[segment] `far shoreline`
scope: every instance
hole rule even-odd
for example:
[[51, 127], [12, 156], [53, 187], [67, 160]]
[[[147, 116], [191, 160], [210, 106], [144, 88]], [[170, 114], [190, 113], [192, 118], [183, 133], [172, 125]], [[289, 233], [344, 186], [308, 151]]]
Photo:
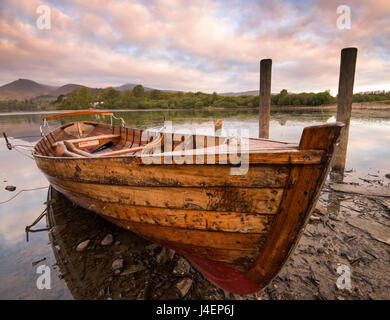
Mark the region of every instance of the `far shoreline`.
[[[190, 109], [183, 108], [167, 109], [160, 108], [152, 109], [94, 109], [98, 111], [113, 112], [152, 112], [175, 111], [216, 111], [231, 110], [229, 111], [238, 110], [255, 110], [259, 107], [251, 107], [253, 108], [246, 107], [226, 108], [210, 107], [212, 108], [204, 107], [205, 108], [197, 109], [194, 108]], [[279, 106], [275, 105], [271, 106], [271, 111], [305, 110], [314, 110], [318, 111], [333, 110], [337, 110], [337, 104], [330, 104], [332, 105], [314, 106]], [[71, 109], [69, 110], [51, 110], [29, 111], [0, 112], [0, 116], [19, 115], [53, 114], [60, 113], [72, 112], [77, 111], [83, 109]], [[378, 103], [352, 103], [352, 110], [390, 110], [390, 104]]]

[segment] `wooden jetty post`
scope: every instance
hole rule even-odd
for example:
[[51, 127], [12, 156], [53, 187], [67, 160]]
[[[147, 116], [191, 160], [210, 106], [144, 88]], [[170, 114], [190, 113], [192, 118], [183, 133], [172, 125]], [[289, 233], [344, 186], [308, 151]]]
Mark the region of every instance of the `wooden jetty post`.
[[260, 83], [259, 106], [259, 138], [269, 139], [269, 129], [270, 115], [271, 93], [271, 81], [272, 59], [262, 59], [260, 62]]
[[339, 171], [343, 171], [345, 167], [347, 149], [349, 132], [352, 104], [354, 80], [357, 55], [357, 48], [344, 48], [341, 52], [341, 57], [338, 92], [337, 105], [337, 113], [336, 120], [345, 123], [345, 126], [341, 133], [339, 144], [336, 148], [332, 165], [332, 170]]

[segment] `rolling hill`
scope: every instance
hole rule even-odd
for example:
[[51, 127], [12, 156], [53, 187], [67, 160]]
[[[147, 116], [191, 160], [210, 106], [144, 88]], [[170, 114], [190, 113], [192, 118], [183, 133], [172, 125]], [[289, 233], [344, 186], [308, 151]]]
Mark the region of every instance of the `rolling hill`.
[[26, 79], [19, 79], [7, 84], [0, 87], [0, 100], [13, 100], [11, 99], [20, 100], [29, 99], [34, 98], [41, 95], [47, 95], [58, 88], [56, 87], [40, 84], [34, 81]]
[[[78, 84], [68, 84], [58, 87], [41, 84], [31, 80], [25, 79], [18, 79], [18, 80], [11, 82], [0, 87], [0, 100], [11, 100], [13, 99], [17, 100], [32, 99], [40, 96], [57, 97], [60, 95], [64, 95], [74, 90], [85, 86]], [[236, 92], [230, 92], [220, 93], [220, 95], [225, 96], [255, 95], [258, 95], [258, 90], [252, 90], [254, 91]], [[119, 91], [127, 90], [131, 90], [137, 85], [132, 83], [127, 83], [120, 86], [112, 87]], [[155, 90], [152, 88], [144, 87], [145, 91]], [[173, 92], [178, 92], [173, 90], [162, 90], [160, 91]], [[100, 89], [88, 88], [94, 91]]]
[[224, 96], [237, 96], [248, 95], [252, 95], [254, 96], [259, 95], [259, 90], [250, 90], [252, 91], [238, 92], [231, 92], [219, 93], [219, 95]]
[[[120, 86], [114, 87], [112, 87], [116, 90], [121, 91], [128, 90], [132, 90], [136, 85], [137, 84], [128, 83], [126, 84]], [[153, 90], [152, 88], [144, 87], [144, 90], [147, 91]]]
[[[41, 84], [31, 80], [25, 79], [18, 79], [18, 80], [11, 82], [0, 87], [0, 100], [17, 100], [32, 99], [41, 96], [53, 97], [57, 97], [60, 95], [64, 95], [74, 90], [85, 86], [78, 84], [68, 84], [58, 87]], [[128, 83], [123, 85], [119, 86], [113, 88], [119, 91], [127, 90], [128, 89], [132, 90], [137, 84]], [[153, 88], [143, 87], [147, 91], [153, 90]], [[103, 89], [89, 88], [94, 91]]]
[[74, 90], [85, 86], [81, 85], [75, 84], [67, 84], [58, 88], [53, 91], [50, 92], [49, 95], [52, 96], [56, 97], [62, 94], [63, 95], [64, 95]]

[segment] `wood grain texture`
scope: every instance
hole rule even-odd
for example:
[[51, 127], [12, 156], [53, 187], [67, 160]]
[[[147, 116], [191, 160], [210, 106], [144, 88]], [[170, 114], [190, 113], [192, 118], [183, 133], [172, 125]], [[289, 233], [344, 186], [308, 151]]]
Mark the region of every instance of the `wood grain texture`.
[[93, 199], [108, 202], [137, 206], [147, 206], [163, 208], [173, 208], [191, 210], [216, 211], [229, 211], [247, 213], [275, 214], [279, 207], [283, 192], [283, 188], [248, 188], [226, 187], [215, 187], [211, 188], [207, 187], [198, 188], [192, 187], [185, 188], [181, 187], [144, 187], [117, 185], [108, 185], [85, 183], [64, 180], [48, 176], [50, 183], [63, 186], [62, 188]]
[[59, 191], [69, 197], [78, 198], [78, 203], [83, 207], [101, 214], [115, 218], [137, 222], [191, 229], [219, 231], [247, 233], [261, 233], [265, 234], [269, 231], [274, 215], [262, 214], [258, 213], [254, 214], [249, 214], [242, 212], [220, 211], [215, 210], [211, 211], [192, 209], [161, 208], [148, 205], [134, 205], [122, 200], [116, 202], [104, 201], [104, 199], [94, 198], [88, 195], [61, 182], [54, 179], [49, 179], [50, 183]]
[[[234, 236], [234, 233], [228, 233], [192, 230], [173, 227], [163, 227], [156, 225], [152, 225], [145, 223], [139, 223], [128, 220], [106, 215], [101, 215], [106, 219], [120, 226], [136, 233], [150, 240], [173, 248], [179, 252], [189, 252], [198, 256], [207, 258], [211, 260], [223, 263], [234, 269], [244, 272], [248, 270], [253, 264], [264, 242], [264, 234], [254, 234], [241, 237]], [[81, 198], [64, 193], [69, 199], [83, 207], [86, 203]], [[212, 241], [213, 245], [207, 245], [208, 241]], [[61, 189], [57, 190], [62, 193]], [[225, 247], [224, 244], [230, 245]]]
[[280, 269], [287, 257], [290, 251], [290, 247], [296, 238], [301, 228], [308, 211], [309, 201], [313, 194], [314, 190], [313, 186], [315, 186], [322, 171], [322, 166], [303, 166], [292, 169], [289, 179], [289, 185], [286, 189], [281, 205], [280, 212], [276, 217], [273, 222], [270, 233], [267, 239], [266, 244], [257, 261], [255, 266], [247, 273], [247, 277], [257, 283], [261, 286], [265, 286], [275, 275]]
[[254, 164], [320, 164], [323, 158], [323, 150], [302, 150], [302, 151], [290, 149], [284, 150], [254, 150], [245, 156], [240, 152], [229, 152], [229, 151], [221, 153], [217, 147], [214, 152], [209, 148], [204, 150], [181, 152], [165, 152], [161, 154], [147, 156], [137, 158], [138, 164], [180, 164], [235, 164], [239, 161], [248, 163], [249, 165]]
[[[200, 230], [184, 228], [168, 227], [155, 224], [143, 223], [130, 221], [108, 216], [105, 218], [120, 220], [122, 224], [126, 223], [131, 226], [131, 230], [140, 234], [144, 234], [146, 237], [158, 239], [165, 241], [169, 241], [181, 244], [192, 245], [215, 248], [249, 251], [257, 250], [264, 240], [264, 234], [250, 233], [238, 233], [218, 231]], [[70, 194], [66, 195], [77, 204], [88, 209], [87, 204], [82, 198], [79, 198]]]
[[[176, 251], [181, 253], [190, 252], [195, 255], [215, 261], [220, 262], [237, 270], [244, 272], [250, 269], [257, 257], [263, 243], [264, 243], [264, 239], [260, 237], [256, 240], [256, 245], [253, 249], [247, 248], [246, 250], [226, 248], [214, 247], [201, 245], [197, 245], [198, 240], [193, 243], [187, 243], [179, 242], [175, 239], [170, 239], [164, 235], [163, 237], [155, 237], [156, 233], [150, 230], [149, 225], [137, 224], [124, 220], [108, 217], [104, 217], [108, 220], [124, 228], [132, 231], [140, 235], [145, 237], [149, 240], [163, 245]], [[213, 234], [207, 234], [210, 239], [214, 240]], [[190, 233], [189, 238], [192, 239], [192, 234]], [[195, 238], [200, 237], [196, 233]]]
[[62, 179], [67, 180], [112, 185], [154, 186], [175, 187], [223, 187], [227, 186], [260, 188], [262, 187], [279, 188], [284, 186], [290, 170], [288, 166], [280, 165], [250, 166], [246, 175], [231, 175], [230, 165], [139, 165], [136, 161], [134, 157], [112, 158], [86, 158], [82, 159], [64, 158], [49, 158], [36, 156], [35, 159], [38, 166], [45, 174]]
[[258, 284], [262, 287], [266, 286], [279, 271], [286, 262], [293, 251], [299, 240], [309, 219], [312, 210], [318, 200], [319, 194], [328, 173], [329, 165], [333, 155], [336, 142], [343, 127], [341, 123], [328, 124], [306, 128], [303, 132], [299, 146], [300, 149], [310, 148], [311, 149], [319, 148], [326, 151], [323, 165], [315, 165], [295, 166], [291, 169], [290, 174], [278, 214], [273, 222], [265, 244], [260, 254], [253, 267], [246, 274], [247, 277]]
[[241, 270], [244, 269], [248, 270], [253, 263], [264, 242], [264, 238], [262, 235], [248, 234], [236, 234], [210, 231], [188, 230], [179, 228], [165, 227], [147, 224], [130, 222], [126, 220], [122, 220], [109, 217], [107, 219], [118, 225], [123, 227], [149, 239], [154, 240], [159, 243], [165, 243], [174, 248], [180, 251], [194, 253], [200, 256], [208, 258], [212, 260], [228, 263], [232, 265], [240, 266]]

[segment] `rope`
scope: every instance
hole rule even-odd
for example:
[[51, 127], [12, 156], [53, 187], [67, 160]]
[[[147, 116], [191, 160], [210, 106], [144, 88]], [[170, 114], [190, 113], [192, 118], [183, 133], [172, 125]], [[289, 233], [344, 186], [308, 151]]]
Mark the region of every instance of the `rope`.
[[16, 139], [31, 138], [39, 137], [39, 138], [43, 137], [40, 135], [33, 135], [29, 136], [24, 136], [12, 137], [10, 138]]
[[48, 188], [48, 186], [44, 187], [41, 187], [29, 189], [23, 189], [21, 190], [16, 194], [9, 199], [5, 201], [1, 202], [0, 201], [0, 205], [8, 202], [12, 200], [17, 197], [20, 193], [27, 191], [33, 191], [37, 190], [44, 189]]
[[12, 147], [19, 147], [27, 149], [33, 149], [34, 147], [35, 146], [27, 145], [12, 145]]
[[26, 237], [26, 241], [29, 242], [29, 233], [32, 232], [32, 233], [37, 232], [46, 231], [50, 230], [49, 228], [33, 229], [31, 228], [34, 226], [38, 223], [39, 223], [42, 218], [47, 215], [47, 206], [34, 222], [30, 225], [25, 227]]
[[23, 150], [32, 152], [34, 146], [21, 144], [17, 145], [14, 145], [10, 143], [7, 137], [5, 132], [3, 132], [3, 135], [7, 145], [7, 148], [10, 150], [14, 149], [15, 150], [21, 154], [33, 160], [35, 159], [29, 155], [26, 154], [19, 150], [17, 149], [19, 148], [23, 149]]
[[[12, 146], [14, 150], [27, 157], [33, 160], [35, 159], [31, 156], [29, 155], [28, 155], [17, 149], [17, 147]], [[25, 148], [24, 150], [26, 150]]]

